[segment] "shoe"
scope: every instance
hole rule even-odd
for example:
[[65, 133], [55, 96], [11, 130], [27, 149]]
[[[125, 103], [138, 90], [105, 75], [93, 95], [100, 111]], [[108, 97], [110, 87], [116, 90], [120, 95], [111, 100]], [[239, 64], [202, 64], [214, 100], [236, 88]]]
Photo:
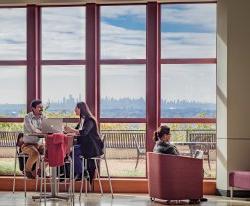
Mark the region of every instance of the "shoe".
[[35, 177], [32, 173], [31, 171], [25, 171], [26, 177], [29, 179], [35, 179]]
[[189, 204], [199, 204], [200, 203], [200, 199], [190, 199], [189, 202]]
[[200, 197], [200, 202], [204, 202], [208, 201], [208, 199], [203, 197], [201, 199]]
[[75, 181], [81, 181], [82, 179], [82, 174], [76, 174], [74, 178]]
[[[41, 171], [40, 167], [37, 171], [37, 176], [40, 177], [41, 177]], [[51, 176], [47, 174], [46, 170], [45, 172], [45, 176], [46, 178], [50, 178]]]

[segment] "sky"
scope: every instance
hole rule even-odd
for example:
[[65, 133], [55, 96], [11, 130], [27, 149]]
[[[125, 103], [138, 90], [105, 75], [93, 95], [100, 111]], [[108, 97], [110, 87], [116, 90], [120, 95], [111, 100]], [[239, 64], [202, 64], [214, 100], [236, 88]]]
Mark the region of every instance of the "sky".
[[[161, 27], [161, 58], [216, 58], [216, 4], [171, 4], [162, 6]], [[136, 6], [102, 6], [101, 11], [101, 59], [117, 59], [121, 58], [128, 59], [146, 59], [146, 5]], [[85, 8], [67, 7], [62, 8], [43, 8], [42, 13], [42, 59], [85, 59]], [[162, 65], [161, 81], [162, 91], [162, 98], [168, 100], [181, 100], [207, 102], [216, 103], [216, 65]], [[145, 98], [146, 90], [146, 65], [102, 65], [101, 70], [101, 97], [120, 98], [124, 97], [139, 98]], [[85, 97], [85, 75], [84, 66], [44, 66], [42, 70], [43, 101], [57, 101], [72, 94], [76, 99], [80, 95]], [[0, 60], [24, 60], [26, 56], [26, 12], [24, 8], [18, 9], [0, 9]], [[26, 103], [26, 67], [1, 67], [0, 72], [0, 103]]]

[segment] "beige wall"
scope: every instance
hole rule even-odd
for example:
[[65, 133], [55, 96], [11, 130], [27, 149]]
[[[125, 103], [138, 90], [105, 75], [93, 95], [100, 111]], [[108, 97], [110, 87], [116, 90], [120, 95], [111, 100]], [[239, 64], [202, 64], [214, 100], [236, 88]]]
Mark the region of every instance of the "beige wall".
[[217, 57], [218, 61], [217, 68], [217, 136], [218, 140], [217, 163], [217, 188], [223, 190], [228, 190], [228, 172], [232, 170], [250, 170], [250, 162], [248, 159], [250, 156], [250, 28], [249, 24], [250, 14], [250, 0], [218, 0], [217, 9]]

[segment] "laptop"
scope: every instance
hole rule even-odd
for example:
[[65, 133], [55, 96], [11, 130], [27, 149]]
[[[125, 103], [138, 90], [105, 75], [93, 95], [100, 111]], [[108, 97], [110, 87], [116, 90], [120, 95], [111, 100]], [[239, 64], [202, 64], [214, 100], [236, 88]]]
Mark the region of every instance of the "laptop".
[[41, 125], [41, 132], [45, 134], [62, 133], [63, 131], [63, 119], [61, 118], [49, 118], [47, 119], [43, 119]]

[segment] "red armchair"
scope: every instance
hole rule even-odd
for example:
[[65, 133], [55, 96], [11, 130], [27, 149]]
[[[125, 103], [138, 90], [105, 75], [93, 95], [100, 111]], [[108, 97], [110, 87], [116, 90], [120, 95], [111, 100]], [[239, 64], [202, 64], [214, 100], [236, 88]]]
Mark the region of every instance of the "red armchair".
[[202, 159], [197, 159], [189, 157], [178, 156], [148, 152], [147, 155], [148, 186], [149, 190], [149, 195], [152, 199], [156, 198], [166, 200], [182, 200], [186, 199], [195, 200], [202, 198], [203, 194], [203, 165]]

